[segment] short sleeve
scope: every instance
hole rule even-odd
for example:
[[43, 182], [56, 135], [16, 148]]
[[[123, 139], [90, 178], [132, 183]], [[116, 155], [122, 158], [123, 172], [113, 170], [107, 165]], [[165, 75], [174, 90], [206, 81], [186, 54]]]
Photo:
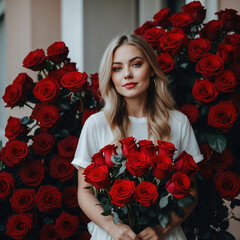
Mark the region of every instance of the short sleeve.
[[203, 160], [203, 156], [200, 151], [196, 138], [191, 125], [186, 116], [184, 122], [182, 129], [181, 138], [180, 148], [180, 152], [184, 151], [193, 156], [195, 162], [197, 163]]
[[80, 166], [80, 167], [85, 168], [91, 163], [91, 158], [93, 154], [97, 152], [98, 146], [97, 140], [98, 138], [97, 129], [97, 125], [95, 120], [93, 116], [90, 116], [86, 121], [82, 129], [78, 143], [78, 144], [72, 164], [77, 168]]

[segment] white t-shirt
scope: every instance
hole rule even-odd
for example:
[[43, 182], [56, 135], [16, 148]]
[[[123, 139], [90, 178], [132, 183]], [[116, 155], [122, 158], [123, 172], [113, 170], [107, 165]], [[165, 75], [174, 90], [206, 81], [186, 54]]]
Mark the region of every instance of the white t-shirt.
[[[85, 123], [81, 132], [78, 144], [72, 164], [77, 168], [79, 167], [86, 168], [90, 164], [92, 159], [91, 157], [106, 145], [111, 144], [114, 138], [110, 128], [107, 122], [103, 112], [99, 112], [90, 116]], [[186, 116], [182, 113], [176, 110], [170, 110], [170, 114], [169, 123], [171, 128], [171, 132], [170, 141], [174, 144], [176, 149], [175, 154], [173, 158], [175, 159], [182, 151], [186, 151], [188, 154], [192, 155], [196, 163], [200, 162], [203, 158], [203, 156], [200, 152], [194, 133], [190, 124]], [[129, 116], [132, 127], [131, 135], [136, 139], [136, 141], [148, 139], [147, 118], [138, 118]]]

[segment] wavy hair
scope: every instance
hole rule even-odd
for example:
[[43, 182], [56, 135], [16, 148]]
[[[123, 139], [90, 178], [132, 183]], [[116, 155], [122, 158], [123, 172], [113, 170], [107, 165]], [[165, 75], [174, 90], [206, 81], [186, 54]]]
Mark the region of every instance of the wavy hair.
[[107, 121], [112, 131], [115, 138], [113, 143], [117, 143], [121, 139], [128, 137], [131, 126], [128, 115], [124, 98], [117, 92], [111, 79], [113, 55], [117, 48], [125, 44], [133, 45], [140, 49], [147, 60], [154, 74], [154, 79], [150, 79], [150, 84], [148, 90], [147, 102], [145, 108], [147, 118], [148, 130], [148, 139], [153, 138], [154, 142], [159, 139], [162, 140], [169, 140], [171, 129], [168, 122], [169, 118], [169, 109], [174, 109], [175, 103], [168, 89], [168, 80], [161, 70], [157, 61], [157, 57], [152, 47], [147, 43], [145, 39], [138, 35], [132, 34], [127, 35], [116, 36], [110, 43], [104, 53], [101, 62], [99, 72], [99, 86], [104, 104], [103, 110]]

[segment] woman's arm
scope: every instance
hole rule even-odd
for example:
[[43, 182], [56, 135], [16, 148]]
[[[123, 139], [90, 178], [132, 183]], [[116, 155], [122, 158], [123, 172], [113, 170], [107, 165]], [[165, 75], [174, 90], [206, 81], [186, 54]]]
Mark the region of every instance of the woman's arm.
[[190, 215], [197, 203], [198, 197], [197, 189], [196, 185], [196, 181], [195, 176], [193, 176], [189, 179], [191, 179], [191, 182], [193, 182], [195, 186], [192, 188], [191, 189], [190, 194], [194, 197], [196, 201], [191, 205], [187, 207], [183, 208], [185, 213], [184, 219], [177, 216], [175, 212], [171, 212], [171, 216], [170, 220], [165, 229], [162, 228], [161, 225], [157, 225], [152, 227], [148, 227], [138, 234], [138, 237], [140, 237], [140, 239], [147, 240], [159, 240], [171, 229], [180, 224]]
[[85, 182], [83, 174], [84, 170], [83, 168], [79, 167], [78, 172], [78, 202], [80, 207], [88, 217], [90, 219], [107, 232], [115, 239], [113, 240], [125, 239], [132, 240], [136, 239], [136, 234], [132, 231], [130, 227], [126, 225], [119, 222], [118, 221], [117, 225], [113, 223], [113, 218], [111, 215], [107, 216], [104, 216], [100, 214], [103, 212], [103, 208], [99, 205], [100, 203], [96, 197], [95, 198], [94, 193], [92, 189], [87, 189], [85, 188], [91, 186], [90, 184]]

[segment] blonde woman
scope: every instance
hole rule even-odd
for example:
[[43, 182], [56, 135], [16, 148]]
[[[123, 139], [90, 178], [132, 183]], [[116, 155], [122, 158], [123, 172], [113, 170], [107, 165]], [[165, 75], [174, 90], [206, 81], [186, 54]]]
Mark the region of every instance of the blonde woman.
[[[167, 79], [159, 68], [154, 51], [143, 38], [137, 35], [124, 35], [114, 38], [107, 48], [103, 56], [100, 67], [99, 76], [99, 82], [101, 94], [105, 104], [102, 111], [91, 116], [85, 123], [83, 127], [74, 159], [72, 163], [78, 168], [78, 199], [80, 207], [92, 221], [88, 224], [88, 228], [93, 240], [132, 240], [136, 239], [151, 240], [159, 239], [170, 240], [182, 240], [186, 238], [179, 224], [184, 220], [172, 213], [171, 220], [164, 230], [160, 225], [154, 226], [149, 226], [137, 235], [130, 227], [120, 222], [115, 225], [111, 216], [101, 216], [103, 211], [92, 191], [85, 188], [90, 185], [84, 181], [83, 171], [91, 162], [92, 155], [108, 144], [117, 143], [121, 139], [127, 137], [132, 136], [137, 140], [149, 139], [155, 142], [159, 139], [172, 142], [176, 148], [174, 159], [183, 151], [185, 151], [193, 156], [195, 162], [201, 161], [203, 157], [200, 152], [192, 129], [187, 118], [181, 113], [174, 109], [174, 102], [167, 88]], [[185, 208], [185, 218], [190, 214], [194, 207], [194, 204], [189, 207]], [[190, 193], [197, 199], [197, 191], [195, 187]]]

